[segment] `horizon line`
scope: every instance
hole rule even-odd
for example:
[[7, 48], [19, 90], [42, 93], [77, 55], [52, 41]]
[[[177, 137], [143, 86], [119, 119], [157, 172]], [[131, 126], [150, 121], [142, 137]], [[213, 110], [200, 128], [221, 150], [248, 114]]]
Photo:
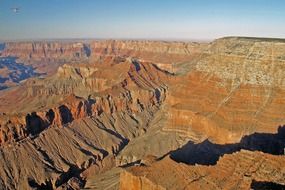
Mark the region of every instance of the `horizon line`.
[[75, 38], [72, 37], [62, 38], [58, 37], [60, 38], [29, 38], [9, 39], [0, 39], [0, 43], [17, 42], [22, 42], [35, 41], [33, 42], [42, 41], [83, 41], [102, 40], [115, 40], [142, 41], [168, 41], [187, 42], [207, 42], [212, 41], [219, 38], [206, 38], [202, 39], [194, 38], [138, 38], [130, 38], [124, 37], [120, 38], [116, 37], [92, 37], [78, 37], [80, 38], [74, 37]]
[[112, 40], [133, 41], [156, 41], [177, 42], [203, 42], [205, 43], [214, 41], [218, 39], [229, 38], [240, 38], [255, 39], [259, 39], [280, 40], [285, 40], [285, 38], [272, 37], [260, 36], [262, 37], [256, 36], [240, 36], [230, 35], [228, 36], [224, 36], [216, 38], [118, 38], [114, 37], [116, 38], [90, 37], [81, 37], [77, 38], [73, 37], [63, 38], [29, 38], [9, 39], [0, 39], [0, 43], [19, 42], [40, 42], [44, 41], [49, 42], [56, 42], [58, 41], [69, 42], [96, 41]]

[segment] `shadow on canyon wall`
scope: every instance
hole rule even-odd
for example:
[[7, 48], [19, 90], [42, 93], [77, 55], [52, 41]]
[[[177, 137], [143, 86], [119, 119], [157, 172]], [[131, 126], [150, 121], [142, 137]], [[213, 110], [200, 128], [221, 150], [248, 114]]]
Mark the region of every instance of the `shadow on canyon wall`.
[[285, 190], [285, 185], [278, 184], [271, 182], [261, 182], [253, 180], [251, 184], [251, 189], [254, 190]]
[[27, 133], [32, 135], [36, 135], [40, 133], [42, 131], [47, 127], [48, 123], [45, 122], [42, 118], [38, 116], [36, 112], [32, 112], [31, 114], [27, 114], [26, 117], [26, 125]]
[[[19, 83], [24, 80], [32, 77], [36, 77], [46, 74], [44, 73], [40, 73], [36, 72], [34, 68], [30, 65], [26, 65], [23, 63], [17, 62], [17, 57], [0, 57], [0, 68], [8, 70], [6, 71], [6, 75], [8, 76], [3, 77], [0, 76], [0, 90], [8, 88], [10, 86], [5, 85], [6, 82]], [[0, 45], [0, 53], [1, 51], [1, 43]]]
[[5, 43], [0, 43], [0, 52], [4, 50], [5, 48]]
[[285, 140], [285, 126], [279, 126], [277, 134], [261, 133], [254, 133], [250, 135], [243, 137], [239, 143], [222, 145], [213, 143], [208, 140], [206, 140], [200, 143], [196, 144], [190, 141], [182, 147], [176, 150], [169, 153], [171, 158], [177, 162], [181, 162], [192, 165], [198, 164], [203, 165], [215, 165], [219, 159], [219, 157], [225, 154], [230, 154], [238, 151], [242, 149], [253, 151], [259, 151], [275, 155], [279, 155], [284, 154]]

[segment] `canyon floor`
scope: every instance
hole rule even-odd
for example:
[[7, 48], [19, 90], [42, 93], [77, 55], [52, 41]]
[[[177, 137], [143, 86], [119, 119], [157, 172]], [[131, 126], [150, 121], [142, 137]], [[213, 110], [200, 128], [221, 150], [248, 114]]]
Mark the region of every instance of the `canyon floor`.
[[257, 189], [285, 189], [285, 40], [281, 39], [239, 37], [225, 37], [207, 43], [197, 42], [181, 42], [133, 40], [106, 40], [68, 41], [10, 42], [0, 45], [0, 189], [55, 189], [62, 190], [95, 189], [146, 190], [177, 189]]

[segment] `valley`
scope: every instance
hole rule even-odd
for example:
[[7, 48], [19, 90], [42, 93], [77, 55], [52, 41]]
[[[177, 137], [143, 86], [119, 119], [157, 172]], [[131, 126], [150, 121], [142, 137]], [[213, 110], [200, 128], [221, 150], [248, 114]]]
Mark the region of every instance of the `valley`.
[[14, 42], [6, 43], [1, 52], [0, 69], [0, 83], [4, 90], [0, 90], [0, 186], [4, 189], [177, 189], [247, 189], [253, 187], [257, 189], [264, 184], [284, 188], [285, 184], [284, 156], [285, 140], [284, 126], [285, 122], [285, 104], [284, 40], [274, 39], [235, 37], [225, 37], [209, 42], [176, 42], [137, 40], [97, 40], [69, 42]]

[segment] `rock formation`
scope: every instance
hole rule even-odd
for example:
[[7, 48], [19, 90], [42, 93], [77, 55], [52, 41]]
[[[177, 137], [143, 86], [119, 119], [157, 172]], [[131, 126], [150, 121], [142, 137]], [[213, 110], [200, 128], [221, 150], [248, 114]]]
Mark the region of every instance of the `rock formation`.
[[[65, 65], [58, 69], [58, 73], [45, 79], [36, 79], [28, 80], [23, 86], [3, 92], [2, 97], [6, 105], [1, 104], [1, 111], [6, 112], [1, 115], [1, 139], [2, 153], [1, 157], [5, 158], [1, 164], [3, 177], [0, 185], [10, 188], [16, 188], [33, 186], [38, 188], [46, 186], [58, 187], [69, 179], [63, 176], [73, 175], [73, 171], [80, 172], [87, 168], [94, 163], [98, 164], [108, 155], [116, 154], [127, 144], [129, 140], [143, 133], [146, 129], [149, 122], [165, 97], [165, 86], [163, 80], [169, 75], [157, 69], [154, 65], [132, 60], [121, 59], [120, 62], [112, 61], [107, 65], [96, 64], [84, 65]], [[22, 171], [20, 167], [9, 168], [9, 165], [17, 165], [26, 154], [32, 154], [25, 161], [27, 170]], [[121, 74], [116, 77], [108, 77], [115, 70]], [[13, 105], [12, 101], [21, 100], [20, 105]], [[59, 143], [61, 148], [54, 152]], [[10, 147], [14, 147], [14, 152], [10, 152]], [[20, 90], [19, 95], [13, 92]], [[13, 100], [9, 93], [14, 94]], [[41, 167], [41, 171], [36, 170]]]
[[187, 165], [180, 163], [178, 163], [167, 157], [162, 160], [155, 163], [149, 167], [141, 166], [134, 166], [121, 173], [120, 180], [120, 189], [124, 190], [135, 189], [151, 189], [155, 190], [170, 189], [219, 189], [250, 189], [255, 181], [264, 182], [270, 182], [285, 185], [285, 181], [284, 178], [285, 172], [283, 168], [285, 156], [275, 156], [259, 152], [254, 152], [242, 150], [233, 154], [221, 157], [217, 164], [213, 166], [191, 165]]
[[37, 61], [43, 61], [47, 60], [50, 61], [54, 60], [59, 61], [70, 61], [82, 58], [83, 57], [88, 57], [90, 53], [89, 53], [87, 49], [88, 49], [87, 45], [81, 42], [11, 42], [5, 44], [5, 48], [3, 52], [2, 51], [2, 56], [14, 56], [19, 58], [20, 60], [24, 61], [30, 61], [28, 60]]
[[[29, 78], [12, 88], [0, 91], [0, 186], [6, 189], [76, 189], [86, 187], [111, 187], [125, 189], [178, 189], [198, 187], [202, 189], [245, 189], [267, 185], [284, 185], [284, 157], [280, 155], [285, 146], [283, 129], [284, 121], [284, 84], [285, 74], [283, 73], [285, 44], [283, 40], [230, 37], [216, 40], [210, 43], [196, 43], [145, 41], [123, 41], [117, 40], [78, 42], [29, 42], [7, 43], [0, 55], [17, 57], [25, 65], [50, 74], [40, 78]], [[126, 170], [115, 168], [122, 165]]]

